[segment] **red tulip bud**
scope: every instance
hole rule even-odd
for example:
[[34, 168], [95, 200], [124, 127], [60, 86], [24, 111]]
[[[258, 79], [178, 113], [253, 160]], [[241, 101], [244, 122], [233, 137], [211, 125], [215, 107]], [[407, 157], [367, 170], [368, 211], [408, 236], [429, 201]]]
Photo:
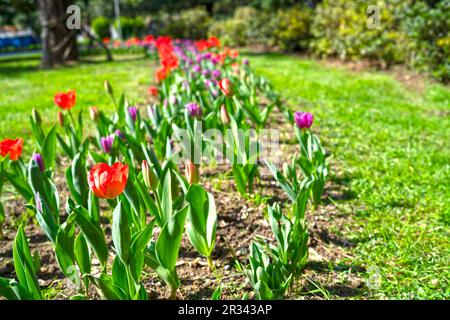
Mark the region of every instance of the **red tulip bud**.
[[99, 117], [99, 113], [97, 107], [93, 106], [94, 107], [91, 107], [89, 111], [90, 113], [90, 118], [93, 119], [91, 120], [95, 122], [97, 121]]
[[65, 122], [65, 118], [63, 113], [60, 111], [59, 110], [57, 116], [58, 122], [62, 128], [63, 127], [64, 127]]
[[228, 113], [227, 109], [225, 105], [222, 105], [220, 111], [221, 120], [224, 125], [228, 125], [230, 122], [230, 117]]
[[199, 171], [197, 165], [196, 165], [189, 160], [187, 160], [185, 164], [185, 174], [189, 184], [195, 184], [199, 182]]

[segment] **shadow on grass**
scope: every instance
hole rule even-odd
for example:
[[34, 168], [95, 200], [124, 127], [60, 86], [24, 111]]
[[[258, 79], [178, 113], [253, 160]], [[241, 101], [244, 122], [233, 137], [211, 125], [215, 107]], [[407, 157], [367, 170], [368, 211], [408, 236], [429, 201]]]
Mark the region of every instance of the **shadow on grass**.
[[[359, 274], [366, 273], [366, 269], [361, 266], [357, 265], [338, 263], [340, 264], [334, 264], [330, 262], [309, 261], [305, 267], [305, 269], [313, 271], [319, 274], [318, 277], [322, 275], [328, 277], [331, 272], [335, 272], [349, 274], [350, 272], [356, 276]], [[357, 298], [365, 294], [363, 281], [359, 280], [355, 281], [355, 285], [335, 284], [330, 285], [328, 284], [321, 286], [321, 290], [326, 291], [330, 295], [334, 297], [349, 298]], [[312, 283], [307, 283], [303, 289], [307, 294], [305, 295], [311, 295], [316, 296], [318, 293], [317, 286]]]

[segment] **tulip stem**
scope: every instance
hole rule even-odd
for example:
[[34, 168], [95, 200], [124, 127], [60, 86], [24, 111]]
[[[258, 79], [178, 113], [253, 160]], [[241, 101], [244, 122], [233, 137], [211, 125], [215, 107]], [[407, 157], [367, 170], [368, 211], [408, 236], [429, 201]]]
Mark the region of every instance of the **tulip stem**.
[[211, 271], [214, 272], [215, 270], [215, 268], [211, 255], [207, 257], [207, 259], [208, 265]]
[[174, 288], [171, 287], [170, 295], [169, 299], [172, 300], [176, 300], [176, 296], [177, 290], [178, 289]]
[[74, 128], [75, 129], [76, 129], [75, 122], [75, 121], [72, 114], [71, 110], [68, 110], [68, 113], [71, 120], [72, 124]]

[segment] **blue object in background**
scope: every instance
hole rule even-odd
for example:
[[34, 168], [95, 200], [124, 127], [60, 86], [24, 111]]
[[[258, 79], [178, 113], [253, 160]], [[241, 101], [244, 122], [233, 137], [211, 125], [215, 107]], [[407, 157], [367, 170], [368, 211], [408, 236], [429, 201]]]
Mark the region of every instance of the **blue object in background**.
[[0, 50], [9, 48], [18, 49], [25, 49], [32, 45], [38, 44], [38, 41], [31, 35], [27, 35], [25, 36], [9, 37], [1, 38], [0, 36]]

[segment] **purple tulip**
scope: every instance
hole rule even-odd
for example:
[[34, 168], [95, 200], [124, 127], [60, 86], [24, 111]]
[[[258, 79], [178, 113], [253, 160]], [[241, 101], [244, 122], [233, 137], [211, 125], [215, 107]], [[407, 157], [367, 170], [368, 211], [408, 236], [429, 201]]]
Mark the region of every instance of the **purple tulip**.
[[188, 103], [186, 106], [186, 108], [188, 112], [191, 117], [201, 117], [202, 113], [201, 107], [196, 103], [191, 102], [193, 103]]
[[217, 57], [213, 57], [211, 60], [211, 62], [215, 65], [217, 65], [220, 61]]
[[201, 71], [201, 67], [197, 64], [192, 67], [192, 72], [195, 73], [200, 73]]
[[221, 76], [221, 71], [219, 70], [213, 70], [211, 73], [212, 77], [216, 78], [220, 78]]
[[41, 154], [37, 153], [32, 156], [33, 161], [39, 166], [41, 172], [43, 172], [45, 171], [45, 167], [43, 158]]
[[126, 139], [123, 133], [118, 129], [115, 131], [115, 135], [121, 139], [124, 140]]
[[210, 60], [212, 57], [212, 53], [210, 52], [205, 52], [207, 53], [203, 53], [202, 58], [202, 59], [206, 60]]
[[294, 115], [294, 119], [297, 126], [301, 129], [308, 129], [312, 126], [313, 122], [313, 116], [311, 113], [307, 112], [295, 112]]
[[103, 137], [102, 136], [100, 143], [101, 141], [101, 146], [104, 152], [109, 154], [110, 152], [111, 154], [113, 143], [114, 143], [115, 135], [109, 135], [111, 136]]
[[129, 107], [128, 110], [128, 112], [133, 121], [134, 122], [135, 122], [137, 117], [138, 111], [139, 110], [135, 107]]

